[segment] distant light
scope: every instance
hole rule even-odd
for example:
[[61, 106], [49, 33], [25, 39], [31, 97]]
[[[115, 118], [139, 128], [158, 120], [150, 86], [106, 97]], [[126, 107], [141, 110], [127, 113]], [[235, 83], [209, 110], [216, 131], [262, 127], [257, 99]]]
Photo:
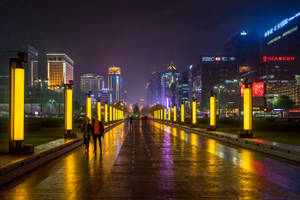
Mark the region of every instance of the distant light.
[[215, 57], [215, 61], [221, 61], [221, 57]]
[[190, 65], [189, 67], [190, 71], [193, 67], [193, 65]]
[[242, 30], [240, 34], [241, 35], [245, 36], [246, 34], [247, 36], [247, 32], [244, 30]]

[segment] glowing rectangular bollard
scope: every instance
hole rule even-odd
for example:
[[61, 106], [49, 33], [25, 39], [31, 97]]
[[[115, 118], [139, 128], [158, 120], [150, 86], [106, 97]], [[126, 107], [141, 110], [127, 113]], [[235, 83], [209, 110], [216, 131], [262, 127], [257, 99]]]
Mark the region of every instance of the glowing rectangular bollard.
[[109, 105], [105, 104], [105, 111], [104, 116], [105, 122], [108, 122], [108, 106]]
[[164, 110], [164, 118], [165, 122], [167, 118], [167, 113], [165, 108]]
[[101, 102], [99, 101], [97, 101], [97, 116], [99, 121], [101, 121]]
[[183, 123], [185, 120], [185, 108], [184, 104], [181, 104], [181, 122]]
[[70, 85], [65, 85], [65, 103], [64, 101], [65, 105], [64, 104], [65, 111], [65, 131], [71, 131], [72, 129], [72, 86]]
[[215, 127], [216, 125], [216, 98], [215, 96], [211, 96], [210, 99], [210, 125], [211, 127]]
[[252, 88], [245, 88], [244, 91], [244, 126], [244, 130], [248, 131], [252, 131]]
[[10, 111], [11, 135], [10, 139], [13, 141], [20, 141], [24, 140], [24, 83], [25, 85], [24, 78], [24, 68], [15, 67], [11, 67], [11, 75], [10, 73], [11, 78], [11, 82], [10, 107]]
[[177, 120], [177, 108], [175, 105], [173, 108], [173, 119], [175, 123]]
[[91, 108], [92, 110], [91, 106], [92, 108], [91, 98], [89, 94], [86, 99], [86, 118], [87, 116], [90, 120], [90, 123], [92, 119], [92, 115]]
[[111, 123], [112, 120], [112, 116], [113, 118], [112, 113], [112, 106], [110, 104], [109, 109], [109, 120]]
[[168, 121], [171, 121], [171, 110], [172, 109], [168, 108]]
[[197, 120], [197, 110], [196, 101], [193, 101], [192, 106], [192, 123], [195, 124], [196, 124]]

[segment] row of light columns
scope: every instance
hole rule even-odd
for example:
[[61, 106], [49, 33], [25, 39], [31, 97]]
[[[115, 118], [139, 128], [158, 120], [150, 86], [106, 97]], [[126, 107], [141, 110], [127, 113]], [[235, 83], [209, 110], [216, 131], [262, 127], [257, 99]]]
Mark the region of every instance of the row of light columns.
[[[243, 125], [243, 130], [241, 131], [239, 136], [247, 138], [248, 137], [252, 137], [253, 125], [253, 120], [252, 97], [252, 84], [250, 83], [245, 83], [244, 94], [243, 102], [244, 106]], [[216, 129], [216, 98], [215, 94], [211, 91], [210, 102], [210, 112], [209, 127], [206, 129], [210, 131], [215, 131]], [[163, 109], [155, 110], [154, 113], [154, 119], [156, 120], [160, 120], [171, 121], [171, 109], [169, 106], [168, 111], [168, 113], [166, 113], [167, 109]], [[192, 101], [192, 123], [194, 126], [197, 122], [197, 105], [196, 101]], [[185, 122], [185, 108], [184, 104], [181, 104], [181, 123]], [[173, 121], [177, 123], [177, 108], [175, 105], [173, 108]], [[167, 120], [166, 116], [168, 116]]]
[[[104, 107], [104, 123], [111, 122], [123, 119], [124, 114], [123, 110], [117, 108], [111, 105], [105, 104]], [[91, 94], [89, 93], [86, 98], [86, 118], [87, 116], [90, 120], [91, 122], [92, 116], [92, 103]], [[97, 116], [99, 121], [103, 120], [102, 119], [101, 112], [102, 114], [101, 106], [101, 102], [99, 101], [97, 101]]]

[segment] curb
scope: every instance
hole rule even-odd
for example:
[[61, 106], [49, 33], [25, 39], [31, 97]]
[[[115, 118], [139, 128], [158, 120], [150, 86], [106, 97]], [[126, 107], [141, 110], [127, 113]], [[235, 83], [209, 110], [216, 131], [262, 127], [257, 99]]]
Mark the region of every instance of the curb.
[[191, 128], [187, 127], [183, 127], [179, 125], [175, 124], [171, 124], [163, 122], [156, 121], [156, 122], [170, 126], [185, 130], [191, 132], [191, 131], [195, 132], [200, 135], [202, 135], [222, 141], [226, 143], [232, 144], [241, 147], [257, 151], [258, 152], [264, 153], [292, 161], [300, 162], [300, 151], [279, 147], [275, 145], [259, 143], [251, 140], [243, 139], [237, 137], [233, 137], [217, 134], [219, 133], [208, 132], [208, 131]]
[[[29, 157], [10, 165], [4, 167], [0, 169], [0, 186], [1, 186], [26, 173], [44, 164], [61, 156], [62, 155], [67, 153], [71, 151], [76, 148], [80, 147], [83, 143], [82, 137], [69, 142], [61, 145], [50, 149], [39, 153]], [[120, 124], [124, 121], [120, 121], [105, 129], [105, 133], [106, 132], [119, 125]]]

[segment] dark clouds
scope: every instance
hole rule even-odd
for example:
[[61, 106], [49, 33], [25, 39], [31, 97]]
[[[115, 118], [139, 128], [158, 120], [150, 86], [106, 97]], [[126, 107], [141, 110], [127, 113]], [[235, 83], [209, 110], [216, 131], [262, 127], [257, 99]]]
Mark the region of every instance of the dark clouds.
[[77, 84], [80, 74], [87, 72], [92, 72], [106, 75], [108, 66], [113, 64], [121, 66], [124, 73], [124, 85], [128, 92], [129, 102], [134, 102], [144, 96], [144, 86], [152, 71], [156, 69], [165, 69], [171, 59], [179, 69], [185, 68], [196, 59], [199, 54], [221, 52], [223, 43], [235, 33], [243, 28], [261, 33], [270, 26], [284, 18], [300, 10], [299, 1], [253, 0], [211, 0], [207, 1], [197, 0], [166, 0], [136, 1], [114, 0], [110, 1], [88, 0], [84, 1], [58, 0], [0, 0], [0, 22], [1, 26], [0, 39], [0, 44], [4, 46], [21, 43], [29, 43], [46, 52], [67, 52], [76, 62], [75, 68]]

